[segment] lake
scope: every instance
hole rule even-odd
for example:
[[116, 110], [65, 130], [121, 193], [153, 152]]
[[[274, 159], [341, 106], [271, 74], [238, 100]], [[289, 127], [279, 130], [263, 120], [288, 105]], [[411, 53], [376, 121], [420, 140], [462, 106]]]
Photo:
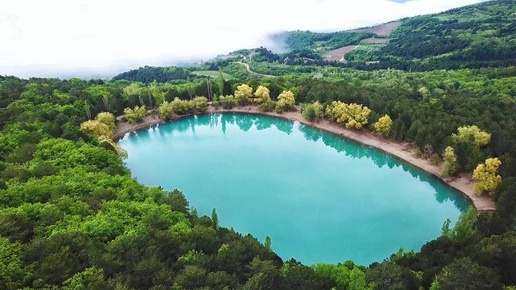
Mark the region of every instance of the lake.
[[127, 151], [129, 156], [124, 163], [139, 182], [149, 186], [159, 186], [169, 191], [176, 188], [184, 192], [192, 208], [196, 208], [200, 215], [211, 215], [212, 209], [216, 208], [221, 226], [232, 228], [243, 234], [250, 233], [264, 243], [265, 236], [270, 236], [273, 250], [285, 260], [292, 258], [309, 265], [316, 263], [336, 263], [351, 260], [358, 264], [365, 265], [385, 259], [399, 249], [419, 251], [424, 242], [437, 238], [446, 219], [451, 219], [453, 225], [461, 212], [466, 210], [469, 204], [466, 198], [435, 178], [387, 154], [296, 122], [259, 115], [227, 113], [193, 116], [126, 135], [117, 143]]

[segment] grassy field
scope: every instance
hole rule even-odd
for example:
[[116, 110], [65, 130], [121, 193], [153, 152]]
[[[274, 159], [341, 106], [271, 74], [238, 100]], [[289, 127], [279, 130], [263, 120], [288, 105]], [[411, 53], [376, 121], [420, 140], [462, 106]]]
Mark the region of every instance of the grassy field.
[[[219, 71], [193, 71], [192, 73], [196, 75], [202, 76], [206, 76], [214, 78], [217, 78], [219, 75]], [[232, 80], [236, 79], [233, 75], [226, 73], [222, 73], [224, 77], [225, 80]]]

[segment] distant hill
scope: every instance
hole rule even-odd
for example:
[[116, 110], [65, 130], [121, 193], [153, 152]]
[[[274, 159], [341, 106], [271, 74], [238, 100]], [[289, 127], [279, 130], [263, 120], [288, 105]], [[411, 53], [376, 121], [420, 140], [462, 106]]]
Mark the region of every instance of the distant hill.
[[[177, 67], [160, 68], [144, 67], [117, 75], [113, 79], [122, 79], [146, 83], [154, 81], [165, 82], [196, 77], [188, 71], [222, 71], [237, 76], [249, 75], [238, 62], [250, 62], [254, 63], [308, 66], [337, 66], [368, 70], [392, 68], [410, 71], [428, 71], [438, 69], [449, 69], [516, 66], [516, 0], [498, 0], [452, 9], [445, 12], [402, 19], [375, 26], [351, 30], [326, 33], [299, 30], [279, 33], [271, 36], [274, 46], [283, 49], [272, 51], [265, 47], [241, 49], [207, 62], [208, 66], [185, 70]], [[267, 65], [261, 65], [261, 74], [273, 74]], [[285, 67], [282, 71], [289, 69]]]
[[393, 39], [385, 46], [378, 51], [378, 60], [382, 62], [405, 61], [422, 61], [439, 66], [444, 65], [454, 68], [467, 67], [502, 66], [516, 65], [516, 1], [510, 0], [499, 0], [486, 2], [454, 9], [441, 13], [404, 19], [402, 24], [390, 35]]
[[155, 80], [161, 83], [169, 82], [175, 80], [186, 80], [190, 77], [194, 76], [184, 69], [180, 67], [156, 67], [146, 66], [140, 68], [121, 73], [112, 78], [114, 80], [126, 80], [128, 81], [145, 83], [145, 84], [153, 82]]
[[374, 63], [374, 68], [383, 68], [392, 67], [409, 70], [430, 70], [440, 68], [454, 69], [467, 67], [472, 68], [516, 65], [516, 0], [497, 0], [453, 9], [442, 13], [412, 17], [372, 27], [332, 33], [319, 33], [307, 31], [293, 31], [285, 33], [275, 39], [283, 43], [287, 51], [293, 50], [310, 51], [325, 56], [327, 60], [331, 60], [343, 62], [347, 61], [347, 66], [363, 68], [363, 64]]

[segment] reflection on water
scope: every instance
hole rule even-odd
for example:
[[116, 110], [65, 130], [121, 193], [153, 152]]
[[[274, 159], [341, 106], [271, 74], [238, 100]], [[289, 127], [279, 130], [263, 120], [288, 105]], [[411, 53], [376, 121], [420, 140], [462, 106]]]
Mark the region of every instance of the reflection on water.
[[146, 185], [161, 186], [167, 190], [178, 188], [184, 191], [192, 207], [197, 208], [201, 214], [210, 214], [215, 207], [224, 226], [234, 226], [236, 230], [263, 238], [267, 235], [271, 236], [275, 250], [285, 259], [293, 257], [305, 263], [320, 262], [340, 262], [350, 259], [362, 264], [382, 260], [400, 247], [417, 250], [425, 242], [438, 236], [443, 222], [449, 217], [453, 222], [469, 203], [464, 196], [451, 190], [436, 178], [382, 152], [299, 123], [277, 118], [247, 114], [213, 114], [186, 118], [130, 134], [119, 141], [120, 146], [128, 151], [130, 157], [125, 161], [133, 175]]

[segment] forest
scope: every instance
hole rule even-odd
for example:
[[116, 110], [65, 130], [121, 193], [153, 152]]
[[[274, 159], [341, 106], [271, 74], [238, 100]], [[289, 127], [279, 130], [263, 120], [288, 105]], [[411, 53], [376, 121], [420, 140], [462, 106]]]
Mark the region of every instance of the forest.
[[[253, 54], [256, 62], [249, 62], [253, 74], [247, 71], [238, 58], [218, 59], [192, 67], [144, 67], [120, 74], [111, 80], [97, 80], [38, 78], [22, 79], [12, 76], [0, 76], [0, 289], [487, 289], [516, 289], [516, 95], [516, 74], [514, 41], [513, 1], [491, 1], [438, 14], [406, 19], [395, 33], [396, 40], [385, 46], [382, 56], [390, 62], [371, 66], [363, 64], [336, 65], [317, 60], [310, 47], [317, 38], [311, 33], [297, 32], [308, 44], [290, 52], [290, 59], [314, 58], [314, 62], [283, 63], [284, 59], [265, 48], [252, 49], [239, 52]], [[325, 116], [346, 126], [379, 132], [388, 138], [418, 147], [419, 156], [437, 163], [449, 162], [451, 147], [455, 158], [452, 175], [472, 172], [487, 160], [498, 160], [500, 181], [494, 189], [485, 190], [497, 204], [496, 211], [477, 214], [472, 208], [454, 225], [444, 222], [441, 236], [427, 243], [418, 251], [399, 251], [371, 265], [358, 265], [346, 259], [337, 264], [304, 265], [293, 258], [284, 262], [274, 251], [274, 241], [258, 239], [220, 226], [216, 210], [209, 216], [200, 216], [179, 189], [168, 191], [139, 184], [124, 166], [123, 156], [111, 138], [115, 124], [114, 116], [125, 116], [128, 121], [137, 122], [151, 109], [166, 120], [176, 115], [204, 112], [208, 103], [230, 107], [255, 103], [264, 111], [302, 109], [305, 117], [314, 121]], [[422, 53], [409, 44], [418, 41], [425, 48], [426, 38], [442, 42], [441, 50]], [[360, 119], [342, 118], [341, 110], [348, 111], [361, 109]], [[474, 125], [479, 138], [463, 138]], [[484, 56], [477, 53], [483, 45], [494, 49]], [[421, 69], [407, 70], [408, 63]], [[501, 41], [500, 46], [491, 46], [491, 41]], [[381, 125], [390, 123], [388, 131]], [[435, 29], [444, 22], [446, 27]]]

